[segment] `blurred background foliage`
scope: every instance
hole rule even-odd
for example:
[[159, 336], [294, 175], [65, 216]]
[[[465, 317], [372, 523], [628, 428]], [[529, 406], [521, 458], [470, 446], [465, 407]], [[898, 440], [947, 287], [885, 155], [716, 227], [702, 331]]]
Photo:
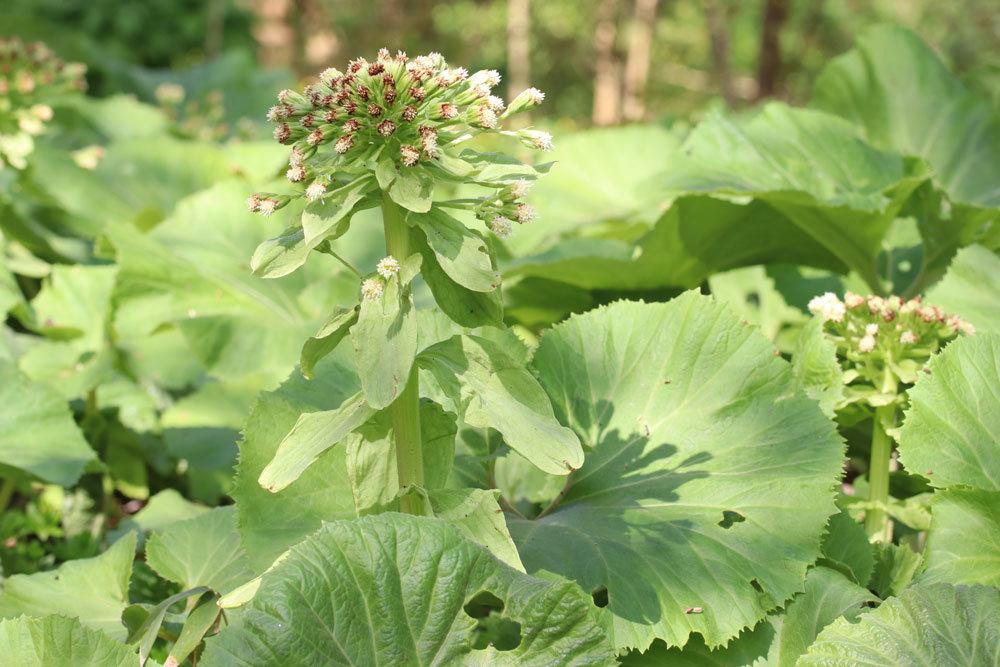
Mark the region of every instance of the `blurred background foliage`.
[[808, 99], [815, 76], [830, 58], [848, 49], [862, 28], [884, 20], [909, 27], [939, 51], [943, 59], [969, 86], [996, 97], [1000, 75], [1000, 14], [991, 0], [547, 0], [148, 0], [123, 4], [115, 0], [7, 0], [4, 31], [45, 40], [66, 58], [88, 63], [92, 93], [133, 92], [143, 101], [155, 102], [157, 85], [170, 80], [184, 85], [189, 114], [224, 118], [230, 132], [241, 117], [258, 119], [265, 101], [286, 80], [307, 78], [326, 66], [388, 45], [416, 53], [436, 50], [471, 69], [492, 68], [503, 72], [510, 88], [518, 91], [530, 83], [548, 92], [545, 114], [566, 128], [685, 116], [717, 104], [739, 109], [772, 97], [798, 104]]

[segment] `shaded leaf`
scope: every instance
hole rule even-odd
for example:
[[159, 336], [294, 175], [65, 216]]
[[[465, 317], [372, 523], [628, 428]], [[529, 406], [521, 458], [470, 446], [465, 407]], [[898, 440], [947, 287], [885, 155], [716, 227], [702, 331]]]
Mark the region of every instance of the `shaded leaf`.
[[239, 447], [240, 454], [231, 494], [237, 505], [240, 536], [251, 568], [257, 574], [267, 568], [285, 550], [319, 528], [321, 521], [355, 517], [355, 509], [345, 465], [346, 447], [334, 447], [312, 465], [290, 486], [276, 495], [259, 486], [258, 479], [265, 466], [272, 461], [279, 445], [302, 414], [334, 409], [359, 389], [357, 376], [339, 356], [338, 352], [319, 362], [314, 380], [307, 380], [295, 372], [277, 390], [262, 393], [250, 411]]
[[500, 283], [499, 273], [493, 268], [491, 257], [485, 241], [481, 235], [439, 208], [435, 208], [427, 213], [408, 216], [408, 221], [420, 228], [424, 234], [428, 245], [433, 252], [439, 266], [454, 282], [468, 289], [479, 292], [488, 292], [497, 289]]
[[313, 370], [317, 362], [328, 354], [332, 352], [348, 333], [350, 328], [358, 321], [358, 307], [351, 308], [337, 308], [327, 321], [303, 346], [300, 358], [300, 368], [303, 375], [308, 378], [313, 378]]
[[405, 260], [398, 274], [386, 282], [383, 292], [378, 298], [362, 299], [357, 323], [349, 330], [355, 353], [355, 358], [365, 400], [373, 409], [382, 409], [390, 405], [406, 386], [417, 352], [417, 320], [409, 285], [415, 271], [408, 271], [406, 265], [420, 264], [420, 255], [414, 255]]
[[927, 301], [938, 306], [947, 312], [957, 314], [974, 325], [977, 331], [1000, 333], [1000, 257], [981, 246], [973, 245], [958, 251], [943, 279], [928, 292]]
[[914, 552], [909, 546], [903, 544], [877, 544], [876, 549], [876, 563], [870, 583], [871, 590], [884, 599], [897, 595], [911, 583], [922, 562], [922, 554]]
[[872, 546], [862, 525], [854, 520], [847, 511], [842, 511], [830, 518], [827, 533], [824, 537], [822, 548], [823, 557], [839, 571], [849, 577], [853, 582], [862, 587], [866, 587], [873, 573], [875, 562]]
[[359, 392], [333, 410], [305, 413], [300, 416], [294, 426], [282, 440], [273, 459], [264, 469], [257, 480], [261, 486], [273, 493], [280, 491], [296, 480], [323, 453], [344, 440], [350, 433], [363, 424], [374, 414], [375, 410], [365, 402], [365, 397]]

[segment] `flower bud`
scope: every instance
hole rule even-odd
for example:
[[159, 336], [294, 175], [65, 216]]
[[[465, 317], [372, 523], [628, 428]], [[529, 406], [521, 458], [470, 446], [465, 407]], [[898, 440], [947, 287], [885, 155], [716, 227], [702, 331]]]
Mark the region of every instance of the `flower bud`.
[[45, 104], [35, 104], [30, 109], [31, 113], [42, 122], [47, 122], [51, 120], [53, 116], [53, 111], [51, 107]]
[[846, 309], [834, 293], [828, 292], [820, 296], [814, 298], [809, 301], [808, 306], [809, 311], [818, 316], [824, 321], [843, 322]]
[[306, 188], [305, 193], [306, 198], [311, 202], [316, 200], [326, 192], [326, 187], [325, 183], [319, 180], [315, 180]]
[[418, 149], [412, 146], [404, 144], [400, 148], [400, 152], [402, 164], [409, 167], [416, 165], [418, 162], [420, 157], [420, 153]]
[[377, 127], [377, 130], [380, 135], [387, 137], [393, 134], [396, 130], [396, 126], [394, 122], [388, 119], [386, 119], [379, 123]]
[[387, 280], [396, 274], [400, 269], [400, 264], [398, 260], [390, 254], [377, 262], [376, 269], [377, 273]]
[[320, 80], [329, 87], [333, 88], [336, 83], [343, 75], [337, 68], [326, 68], [320, 75]]
[[364, 280], [361, 286], [361, 293], [363, 298], [367, 300], [372, 300], [380, 298], [382, 295], [384, 288], [383, 282], [377, 278], [369, 278]]
[[546, 151], [551, 151], [554, 147], [551, 133], [543, 131], [530, 129], [525, 129], [517, 131], [517, 135], [523, 145], [536, 149]]
[[536, 212], [533, 207], [525, 203], [518, 203], [515, 208], [515, 220], [519, 223], [523, 224], [535, 219], [537, 216]]
[[335, 144], [335, 151], [339, 154], [343, 154], [349, 151], [353, 147], [354, 141], [354, 134], [345, 134], [339, 138]]
[[519, 179], [510, 185], [510, 193], [513, 199], [523, 199], [529, 192], [533, 184], [533, 182], [523, 179]]
[[527, 89], [519, 94], [512, 100], [504, 115], [507, 116], [523, 112], [539, 105], [543, 102], [545, 95], [542, 91], [532, 87]]
[[512, 224], [510, 220], [500, 215], [495, 215], [490, 219], [489, 226], [491, 230], [498, 238], [505, 239], [509, 237], [512, 231]]

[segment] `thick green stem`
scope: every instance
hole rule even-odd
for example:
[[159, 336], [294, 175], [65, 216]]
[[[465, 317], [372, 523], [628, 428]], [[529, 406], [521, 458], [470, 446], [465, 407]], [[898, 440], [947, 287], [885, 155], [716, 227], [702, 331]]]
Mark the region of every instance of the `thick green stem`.
[[[424, 487], [424, 478], [419, 407], [419, 386], [417, 369], [414, 365], [403, 391], [388, 408], [393, 430], [400, 495], [400, 511], [412, 514], [422, 514], [422, 503], [417, 495], [405, 492], [416, 486]], [[387, 253], [401, 262], [410, 255], [410, 231], [406, 225], [402, 210], [384, 193], [382, 207]]]
[[[876, 408], [873, 424], [870, 463], [868, 476], [869, 488], [869, 501], [884, 506], [888, 504], [889, 496], [889, 480], [892, 440], [885, 430], [885, 424], [894, 424], [896, 408], [894, 404]], [[882, 509], [869, 508], [866, 512], [865, 527], [871, 541], [889, 543], [892, 539], [892, 521], [886, 512]]]

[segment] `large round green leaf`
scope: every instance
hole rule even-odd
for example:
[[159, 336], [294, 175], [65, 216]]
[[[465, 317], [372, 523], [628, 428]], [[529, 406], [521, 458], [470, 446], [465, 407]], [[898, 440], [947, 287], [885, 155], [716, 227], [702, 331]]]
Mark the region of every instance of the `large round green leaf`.
[[944, 584], [914, 586], [885, 602], [877, 609], [865, 615], [856, 624], [842, 618], [827, 627], [797, 664], [804, 666], [851, 667], [858, 665], [925, 665], [929, 667], [948, 665], [995, 665], [1000, 651], [1000, 590], [986, 586], [953, 586]]
[[220, 593], [227, 592], [253, 578], [254, 574], [248, 569], [236, 525], [236, 511], [234, 507], [219, 507], [193, 518], [173, 523], [154, 533], [146, 543], [146, 559], [148, 564], [163, 577], [178, 583], [185, 589], [207, 586]]
[[963, 584], [981, 583], [1000, 587], [1000, 492], [963, 488], [952, 488], [935, 494], [932, 503], [932, 521], [924, 554], [925, 569], [918, 579], [923, 582], [945, 582]]
[[972, 245], [961, 250], [954, 258], [943, 279], [928, 292], [927, 300], [948, 312], [957, 314], [974, 325], [979, 332], [988, 331], [1000, 334], [1000, 256], [979, 245]]
[[[0, 620], [0, 654], [5, 664], [21, 667], [79, 667], [91, 665], [105, 667], [134, 667], [139, 661], [134, 649], [113, 640], [102, 632], [83, 627], [78, 620], [59, 616], [47, 616], [43, 618], [20, 617], [15, 619]], [[146, 665], [153, 666], [155, 662], [147, 660]]]
[[0, 361], [0, 463], [18, 468], [49, 482], [69, 486], [77, 481], [88, 463], [95, 459], [95, 454], [84, 438], [72, 417], [64, 398], [54, 389], [42, 384], [30, 381], [12, 363]]
[[979, 334], [956, 340], [929, 363], [930, 375], [924, 375], [909, 393], [910, 403], [899, 437], [900, 460], [910, 472], [926, 476], [935, 487], [963, 484], [1000, 492], [1000, 353], [1000, 334]]
[[[229, 627], [207, 643], [206, 664], [280, 666], [330, 664], [387, 665], [445, 665], [478, 663], [496, 665], [606, 665], [612, 662], [611, 648], [597, 623], [589, 598], [570, 582], [550, 582], [522, 574], [490, 556], [488, 552], [464, 539], [459, 531], [443, 521], [393, 513], [328, 524], [293, 549], [286, 558], [265, 576], [256, 597], [242, 613], [242, 624]], [[517, 624], [517, 646], [474, 648], [475, 636], [502, 621]], [[502, 609], [477, 623], [465, 607], [483, 592], [502, 602]]]
[[789, 365], [775, 356], [773, 346], [754, 328], [743, 324], [728, 309], [709, 298], [690, 292], [666, 304], [620, 303], [569, 319], [543, 337], [533, 363], [560, 419], [578, 433], [588, 450], [583, 467], [571, 475], [561, 502], [538, 519], [511, 521], [511, 530], [528, 571], [548, 570], [577, 580], [586, 591], [606, 592], [615, 646], [645, 648], [657, 637], [672, 645], [683, 645], [692, 631], [701, 632], [709, 646], [721, 645], [802, 589], [807, 566], [818, 556], [826, 518], [834, 512], [833, 487], [840, 474], [843, 445], [816, 403], [791, 391], [794, 380]]
[[556, 163], [546, 177], [539, 180], [528, 201], [538, 209], [541, 218], [538, 223], [519, 227], [506, 244], [519, 256], [537, 252], [541, 246], [550, 245], [560, 234], [613, 221], [642, 221], [652, 223], [662, 210], [663, 197], [648, 186], [654, 174], [667, 166], [669, 157], [679, 143], [675, 135], [661, 127], [636, 125], [627, 127], [594, 129], [559, 138], [552, 156]]
[[[735, 122], [719, 114], [712, 115], [691, 133], [659, 184], [678, 194], [703, 193], [718, 196], [750, 196], [771, 206], [779, 217], [786, 219], [808, 239], [801, 243], [795, 236], [774, 236], [778, 231], [770, 220], [756, 222], [753, 234], [747, 237], [742, 253], [761, 246], [780, 256], [794, 247], [819, 245], [874, 286], [878, 284], [874, 265], [884, 236], [903, 203], [926, 177], [920, 168], [911, 168], [900, 156], [878, 150], [861, 140], [856, 127], [830, 114], [771, 103], [748, 122]], [[705, 220], [700, 223], [714, 228], [721, 223]], [[725, 237], [719, 236], [719, 249], [726, 248]]]
[[855, 49], [832, 61], [817, 80], [813, 105], [838, 114], [863, 127], [869, 139], [880, 146], [925, 159], [934, 170], [936, 179], [954, 201], [982, 207], [1000, 207], [1000, 194], [995, 175], [1000, 159], [1000, 119], [987, 99], [979, 99], [950, 73], [931, 48], [910, 31], [896, 26], [882, 25], [871, 28], [861, 36]]
[[700, 637], [696, 637], [683, 648], [666, 648], [662, 642], [657, 642], [644, 654], [630, 654], [623, 663], [629, 667], [651, 667], [661, 665], [678, 666], [718, 667], [757, 666], [792, 667], [824, 628], [842, 616], [855, 621], [867, 608], [867, 604], [878, 600], [870, 592], [850, 580], [842, 574], [827, 567], [819, 566], [810, 570], [806, 577], [805, 590], [786, 605], [784, 609], [770, 615], [753, 629], [746, 631], [723, 647], [711, 651]]
[[10, 618], [24, 615], [39, 617], [55, 614], [79, 618], [84, 625], [104, 632], [116, 639], [125, 639], [126, 631], [121, 622], [121, 614], [128, 602], [128, 589], [137, 538], [131, 531], [99, 556], [66, 562], [57, 569], [28, 575], [14, 575], [4, 580], [0, 600], [0, 618]]

